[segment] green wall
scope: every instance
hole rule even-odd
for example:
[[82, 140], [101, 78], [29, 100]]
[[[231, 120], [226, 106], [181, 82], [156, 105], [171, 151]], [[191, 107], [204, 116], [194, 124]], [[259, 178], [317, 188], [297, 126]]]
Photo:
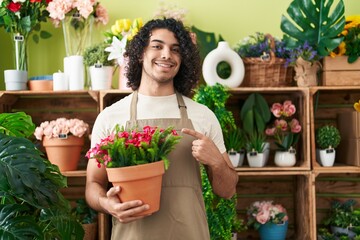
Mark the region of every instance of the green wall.
[[[232, 47], [240, 40], [246, 36], [258, 32], [270, 33], [274, 36], [281, 37], [280, 22], [281, 16], [286, 10], [292, 0], [220, 0], [180, 0], [176, 1], [170, 0], [164, 2], [176, 5], [187, 10], [186, 24], [195, 26], [203, 31], [214, 32], [222, 35]], [[31, 39], [29, 42], [29, 77], [31, 76], [51, 74], [59, 70], [63, 70], [63, 59], [65, 56], [65, 52], [62, 32], [62, 28], [56, 28], [50, 23], [43, 24], [43, 28], [52, 33], [53, 37], [47, 40], [41, 40], [39, 44], [35, 44]], [[160, 0], [99, 0], [108, 10], [110, 16], [110, 20], [107, 26], [103, 26], [94, 30], [94, 42], [102, 41], [102, 32], [109, 28], [117, 18], [131, 18], [142, 17], [145, 21], [151, 19], [160, 4]], [[13, 50], [10, 35], [6, 33], [3, 29], [0, 29], [0, 90], [4, 90], [4, 80], [3, 71], [6, 69], [13, 69]], [[360, 14], [360, 1], [356, 0], [344, 0], [346, 10], [345, 15], [353, 15]]]

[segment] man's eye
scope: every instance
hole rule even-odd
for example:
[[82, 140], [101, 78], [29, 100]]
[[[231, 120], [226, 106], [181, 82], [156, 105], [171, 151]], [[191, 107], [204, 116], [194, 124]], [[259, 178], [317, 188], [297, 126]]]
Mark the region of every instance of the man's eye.
[[160, 49], [160, 46], [158, 45], [153, 45], [152, 48], [156, 49]]
[[178, 48], [173, 48], [173, 51], [177, 53], [181, 52], [180, 51], [180, 49]]

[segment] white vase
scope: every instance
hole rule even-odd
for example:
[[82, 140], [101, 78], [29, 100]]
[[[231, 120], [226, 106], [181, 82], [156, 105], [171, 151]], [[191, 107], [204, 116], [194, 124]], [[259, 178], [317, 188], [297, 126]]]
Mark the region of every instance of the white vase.
[[104, 90], [111, 89], [112, 78], [113, 74], [114, 67], [112, 66], [103, 66], [99, 67], [95, 65], [96, 66], [91, 66], [89, 67], [90, 71], [91, 87], [92, 90]]
[[297, 152], [293, 151], [288, 150], [290, 151], [276, 151], [275, 153], [275, 157], [274, 162], [276, 166], [283, 167], [291, 167], [295, 165], [296, 163], [296, 153]]
[[6, 90], [27, 90], [27, 71], [19, 70], [5, 70], [4, 73], [4, 77], [6, 88]]
[[[240, 56], [232, 49], [230, 47], [228, 43], [224, 41], [220, 41], [217, 48], [208, 53], [203, 62], [202, 70], [205, 82], [209, 85], [212, 86], [218, 83], [228, 87], [233, 88], [238, 87], [242, 82], [244, 77], [245, 71], [244, 65], [242, 60]], [[231, 74], [227, 79], [223, 79], [218, 75], [217, 71], [217, 67], [220, 62], [226, 62], [230, 65], [231, 69]]]
[[83, 56], [75, 55], [73, 56], [65, 57], [64, 60], [64, 71], [66, 78], [67, 83], [68, 81], [69, 90], [84, 90], [85, 80], [85, 71], [83, 61]]
[[266, 161], [264, 153], [250, 152], [247, 153], [247, 158], [249, 166], [255, 168], [264, 167], [266, 163]]
[[334, 165], [336, 154], [336, 152], [334, 148], [330, 148], [328, 149], [322, 149], [318, 150], [319, 160], [320, 164], [324, 167], [330, 167]]

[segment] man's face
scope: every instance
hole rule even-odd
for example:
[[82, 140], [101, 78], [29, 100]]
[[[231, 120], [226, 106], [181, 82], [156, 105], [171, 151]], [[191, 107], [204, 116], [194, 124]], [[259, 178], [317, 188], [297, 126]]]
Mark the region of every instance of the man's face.
[[159, 83], [167, 83], [173, 79], [178, 72], [180, 67], [181, 62], [180, 49], [178, 41], [175, 37], [174, 33], [166, 29], [156, 29], [152, 31], [149, 41], [149, 45], [144, 49], [143, 58], [143, 66], [142, 77], [143, 79], [155, 81]]

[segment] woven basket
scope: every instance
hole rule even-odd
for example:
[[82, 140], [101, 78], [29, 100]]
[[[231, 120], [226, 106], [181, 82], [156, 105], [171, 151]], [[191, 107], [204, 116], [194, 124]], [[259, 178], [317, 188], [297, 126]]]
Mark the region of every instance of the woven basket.
[[241, 86], [246, 87], [278, 87], [291, 86], [293, 82], [293, 67], [285, 67], [285, 59], [276, 57], [274, 52], [275, 50], [275, 42], [273, 37], [267, 33], [266, 38], [270, 39], [270, 45], [271, 49], [270, 54], [259, 57], [246, 57], [242, 59], [244, 63], [245, 69], [245, 76]]

